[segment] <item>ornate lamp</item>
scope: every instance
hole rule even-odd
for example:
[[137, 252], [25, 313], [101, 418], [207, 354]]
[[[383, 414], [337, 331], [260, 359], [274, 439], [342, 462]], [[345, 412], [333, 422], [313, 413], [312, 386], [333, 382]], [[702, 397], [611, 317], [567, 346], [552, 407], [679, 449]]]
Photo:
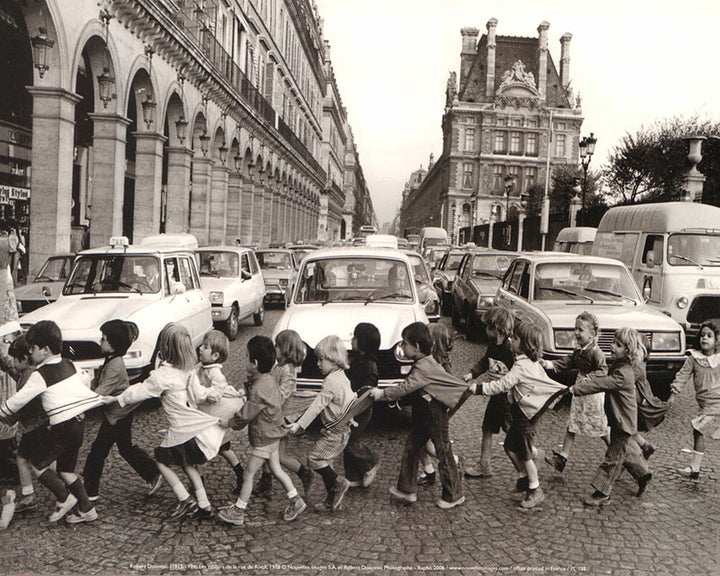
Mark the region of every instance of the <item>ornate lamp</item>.
[[112, 91], [115, 81], [114, 77], [110, 75], [108, 67], [104, 67], [103, 72], [99, 75], [97, 77], [99, 89], [99, 96], [103, 103], [104, 108], [107, 108], [108, 104], [114, 97]]
[[219, 157], [222, 164], [225, 165], [227, 160], [228, 150], [228, 149], [225, 142], [223, 140], [223, 142], [218, 149]]
[[201, 150], [204, 157], [206, 156], [208, 151], [209, 145], [210, 137], [207, 133], [207, 131], [204, 131], [199, 137]]
[[149, 94], [143, 102], [142, 101], [143, 119], [148, 130], [150, 129], [153, 123], [154, 117], [154, 112], [157, 105]]
[[38, 70], [40, 78], [43, 78], [44, 74], [49, 68], [47, 60], [48, 58], [48, 49], [52, 48], [55, 42], [47, 37], [47, 31], [45, 27], [39, 27], [38, 32], [31, 40], [33, 52], [34, 67]]
[[183, 144], [186, 137], [188, 123], [182, 114], [175, 123], [176, 127], [176, 131], [177, 137], [181, 144]]

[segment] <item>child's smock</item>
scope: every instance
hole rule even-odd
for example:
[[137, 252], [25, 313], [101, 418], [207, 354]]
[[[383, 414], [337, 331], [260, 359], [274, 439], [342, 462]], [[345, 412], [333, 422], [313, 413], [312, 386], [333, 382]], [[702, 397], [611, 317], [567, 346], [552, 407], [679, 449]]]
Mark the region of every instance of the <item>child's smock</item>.
[[[201, 363], [196, 366], [197, 384], [191, 383], [188, 388], [191, 406], [196, 407], [201, 411], [222, 420], [226, 420], [234, 415], [245, 404], [245, 390], [240, 391], [230, 385], [222, 371], [222, 364], [216, 363], [205, 365]], [[208, 401], [210, 395], [217, 397], [215, 402]]]
[[700, 415], [692, 420], [693, 428], [702, 434], [720, 440], [720, 353], [707, 356], [696, 350], [689, 350], [689, 356], [671, 384], [671, 391], [676, 394], [681, 392], [688, 381], [692, 379], [694, 384], [696, 400], [700, 409]]

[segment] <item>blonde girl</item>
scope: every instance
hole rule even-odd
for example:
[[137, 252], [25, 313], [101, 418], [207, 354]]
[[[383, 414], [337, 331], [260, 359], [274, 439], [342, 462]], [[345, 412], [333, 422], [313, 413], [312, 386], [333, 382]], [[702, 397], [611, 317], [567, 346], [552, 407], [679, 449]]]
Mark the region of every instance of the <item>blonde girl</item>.
[[[345, 494], [351, 483], [343, 476], [337, 474], [332, 467], [332, 463], [343, 451], [350, 437], [350, 423], [343, 417], [356, 396], [344, 371], [349, 368], [347, 352], [341, 339], [335, 334], [324, 338], [316, 345], [315, 352], [319, 369], [325, 376], [320, 391], [308, 408], [298, 420], [288, 426], [291, 433], [307, 428], [317, 416], [321, 416], [322, 428], [320, 437], [308, 455], [308, 465], [322, 477], [327, 493], [324, 506], [319, 507], [319, 511], [334, 511], [340, 508]], [[341, 421], [346, 423], [337, 425]]]
[[720, 439], [720, 325], [715, 321], [707, 321], [702, 324], [697, 336], [696, 349], [689, 350], [690, 355], [672, 382], [669, 403], [672, 404], [677, 394], [681, 392], [688, 381], [693, 380], [696, 400], [700, 408], [700, 415], [692, 420], [694, 443], [689, 466], [677, 469], [681, 475], [695, 480], [699, 478], [700, 468], [705, 449], [705, 437], [709, 436], [714, 439]]
[[[212, 515], [212, 509], [198, 467], [216, 456], [223, 441], [225, 429], [220, 426], [218, 418], [200, 411], [193, 405], [192, 397], [202, 394], [196, 370], [197, 355], [187, 328], [178, 323], [168, 323], [158, 335], [158, 356], [161, 361], [160, 366], [151, 372], [146, 380], [130, 387], [120, 395], [104, 397], [105, 404], [117, 401], [122, 406], [138, 403], [150, 398], [159, 397], [169, 424], [166, 436], [160, 446], [155, 449], [154, 454], [161, 474], [178, 499], [178, 503], [170, 518], [179, 518], [190, 513], [198, 513], [200, 517]], [[191, 496], [176, 473], [171, 469], [172, 465], [182, 467], [191, 482], [196, 498]]]

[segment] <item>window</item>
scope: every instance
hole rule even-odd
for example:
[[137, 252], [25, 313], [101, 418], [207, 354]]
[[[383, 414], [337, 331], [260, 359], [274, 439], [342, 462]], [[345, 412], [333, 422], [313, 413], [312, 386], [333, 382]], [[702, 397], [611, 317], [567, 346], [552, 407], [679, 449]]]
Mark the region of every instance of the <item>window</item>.
[[648, 254], [653, 251], [653, 260], [655, 265], [661, 265], [663, 261], [663, 235], [647, 235], [642, 257], [642, 263], [648, 265]]
[[475, 128], [466, 128], [465, 132], [464, 151], [475, 151]]
[[502, 154], [506, 153], [507, 147], [507, 133], [502, 131], [496, 131], [495, 136], [494, 153], [498, 154]]
[[241, 257], [241, 269], [249, 274], [251, 273], [251, 271], [248, 257], [247, 253], [243, 253]]
[[529, 127], [537, 127], [538, 125], [538, 119], [536, 118], [528, 118], [526, 121], [526, 126]]
[[556, 134], [556, 138], [555, 155], [557, 157], [566, 157], [566, 134]]
[[533, 167], [525, 168], [525, 190], [529, 189], [536, 185], [537, 181], [537, 168]]
[[522, 127], [524, 123], [524, 119], [521, 117], [513, 117], [515, 118], [511, 118], [510, 123], [511, 126], [518, 127]]
[[509, 176], [513, 177], [513, 187], [511, 192], [515, 195], [519, 194], [520, 186], [520, 168], [517, 166], [509, 166], [507, 170]]
[[503, 190], [503, 167], [499, 165], [493, 166], [493, 185], [492, 190], [500, 194]]
[[508, 121], [507, 117], [505, 116], [498, 116], [497, 120], [497, 124], [500, 126], [506, 126]]
[[522, 155], [521, 136], [521, 132], [510, 132], [510, 155]]
[[473, 163], [469, 162], [465, 162], [463, 165], [463, 181], [462, 188], [474, 188], [474, 167]]
[[538, 133], [527, 133], [525, 136], [525, 155], [530, 156], [538, 156]]

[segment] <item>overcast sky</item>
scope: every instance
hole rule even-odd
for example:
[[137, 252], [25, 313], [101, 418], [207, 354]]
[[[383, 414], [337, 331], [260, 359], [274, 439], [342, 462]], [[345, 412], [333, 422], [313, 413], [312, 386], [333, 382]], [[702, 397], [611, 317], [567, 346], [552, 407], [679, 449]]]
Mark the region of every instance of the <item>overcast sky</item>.
[[360, 158], [380, 224], [392, 219], [399, 206], [402, 190], [412, 171], [427, 166], [430, 152], [439, 158], [442, 147], [441, 121], [444, 107], [446, 82], [450, 71], [459, 72], [460, 28], [475, 27], [485, 34], [487, 21], [492, 17], [498, 19], [497, 35], [537, 37], [537, 26], [544, 20], [549, 23], [549, 51], [559, 70], [560, 38], [566, 31], [573, 35], [570, 47], [570, 76], [575, 94], [581, 92], [584, 121], [582, 135], [594, 133], [599, 142], [590, 169], [598, 169], [626, 132], [633, 132], [660, 119], [678, 116], [720, 119], [720, 74], [714, 65], [720, 53], [720, 3], [716, 0], [606, 0], [602, 2], [582, 0], [521, 0], [487, 3], [476, 0], [315, 0], [324, 23], [324, 35], [331, 45], [331, 56], [340, 92], [354, 134]]

